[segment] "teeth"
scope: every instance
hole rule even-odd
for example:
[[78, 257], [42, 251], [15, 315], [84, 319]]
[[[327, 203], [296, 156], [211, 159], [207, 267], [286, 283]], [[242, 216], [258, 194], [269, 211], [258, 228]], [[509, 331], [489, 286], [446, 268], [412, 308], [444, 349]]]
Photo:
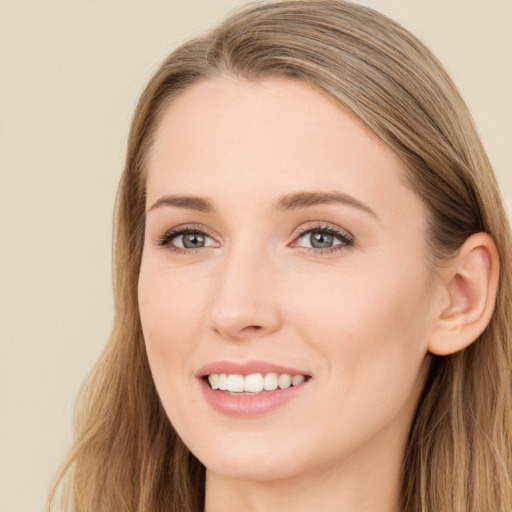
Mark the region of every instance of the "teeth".
[[240, 375], [233, 374], [229, 374], [227, 378], [227, 389], [231, 392], [243, 392], [244, 390], [244, 377]]
[[263, 386], [265, 390], [271, 391], [277, 389], [278, 385], [278, 375], [275, 373], [267, 373], [263, 379]]
[[247, 375], [244, 380], [244, 391], [248, 392], [257, 393], [263, 391], [264, 387], [264, 381], [263, 376], [259, 373]]
[[291, 386], [292, 381], [292, 377], [290, 375], [286, 374], [281, 374], [278, 379], [278, 384], [279, 388], [284, 389], [285, 389]]
[[219, 377], [218, 389], [219, 389], [223, 391], [227, 390], [227, 374], [220, 374]]
[[291, 378], [291, 382], [293, 386], [296, 386], [304, 382], [305, 381], [305, 377], [302, 375], [296, 375]]
[[234, 393], [258, 393], [264, 391], [272, 391], [278, 388], [282, 389], [286, 389], [292, 386], [296, 386], [304, 382], [307, 378], [303, 375], [278, 374], [273, 372], [265, 374], [257, 373], [244, 376], [236, 374], [212, 374], [208, 376], [208, 380], [212, 389], [217, 389]]
[[219, 382], [220, 378], [219, 374], [213, 374], [209, 376], [209, 382], [213, 390], [214, 389], [219, 389]]

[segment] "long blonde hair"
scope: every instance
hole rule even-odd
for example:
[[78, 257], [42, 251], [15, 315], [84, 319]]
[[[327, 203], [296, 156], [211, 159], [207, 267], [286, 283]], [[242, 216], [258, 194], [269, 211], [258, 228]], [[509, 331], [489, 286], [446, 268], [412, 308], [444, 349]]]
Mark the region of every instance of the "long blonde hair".
[[[119, 188], [115, 217], [114, 276], [116, 314], [112, 336], [83, 389], [77, 409], [76, 442], [57, 479], [57, 486], [64, 478], [63, 508], [77, 512], [191, 512], [203, 509], [204, 468], [177, 437], [161, 405], [150, 374], [138, 313], [137, 286], [144, 231], [145, 189], [145, 161], [163, 110], [175, 97], [192, 84], [218, 75], [231, 75], [251, 80], [280, 75], [305, 81], [351, 110], [408, 165], [407, 181], [428, 207], [430, 257], [434, 265], [453, 254], [471, 234], [482, 231], [492, 235], [502, 259], [497, 304], [489, 326], [476, 342], [457, 354], [435, 358], [413, 421], [403, 468], [403, 511], [414, 512], [511, 512], [512, 506], [512, 278], [510, 256], [512, 252], [510, 228], [496, 181], [466, 106], [441, 65], [426, 47], [396, 23], [369, 8], [334, 0], [293, 0], [252, 5], [240, 11], [207, 35], [182, 45], [165, 60], [144, 90], [135, 113], [128, 142], [126, 164]], [[55, 499], [55, 486], [49, 501], [49, 511]]]

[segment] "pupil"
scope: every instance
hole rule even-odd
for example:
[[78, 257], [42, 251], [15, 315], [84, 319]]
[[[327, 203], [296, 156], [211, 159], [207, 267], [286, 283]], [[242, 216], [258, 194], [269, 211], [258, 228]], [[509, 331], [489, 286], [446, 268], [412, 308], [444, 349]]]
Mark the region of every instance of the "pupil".
[[325, 233], [317, 232], [311, 234], [310, 238], [311, 244], [314, 248], [327, 248], [332, 246], [333, 240], [333, 236]]
[[189, 248], [203, 247], [205, 242], [204, 238], [201, 234], [190, 233], [188, 234], [183, 235], [183, 243], [184, 247]]

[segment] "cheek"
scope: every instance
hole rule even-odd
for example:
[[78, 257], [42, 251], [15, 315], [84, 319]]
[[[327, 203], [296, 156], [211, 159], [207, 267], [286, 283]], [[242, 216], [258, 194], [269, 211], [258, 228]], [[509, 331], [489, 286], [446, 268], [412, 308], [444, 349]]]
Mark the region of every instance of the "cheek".
[[405, 262], [379, 259], [379, 265], [367, 265], [363, 268], [352, 267], [343, 269], [335, 279], [332, 274], [316, 280], [314, 288], [298, 290], [294, 297], [308, 297], [307, 305], [295, 299], [295, 307], [302, 309], [303, 325], [308, 331], [308, 339], [323, 356], [330, 366], [330, 377], [344, 396], [356, 402], [364, 397], [366, 401], [374, 399], [383, 400], [392, 395], [404, 397], [415, 385], [421, 366], [426, 354], [428, 294], [427, 276], [424, 268], [412, 268]]
[[358, 267], [354, 265], [331, 272], [316, 275], [314, 279], [307, 281], [296, 281], [293, 294], [289, 294], [290, 307], [302, 310], [301, 315], [308, 319], [307, 323], [321, 331], [330, 331], [337, 333], [340, 339], [359, 338], [359, 347], [381, 345], [392, 332], [398, 337], [419, 331], [418, 320], [424, 319], [428, 301], [427, 282], [424, 269], [412, 269], [406, 271], [397, 263], [387, 265], [383, 264], [374, 267], [367, 265]]
[[142, 263], [138, 289], [139, 308], [146, 347], [149, 361], [157, 387], [163, 378], [167, 378], [177, 374], [174, 370], [178, 368], [182, 369], [186, 356], [194, 350], [195, 343], [199, 339], [198, 332], [201, 324], [199, 320], [204, 309], [204, 293], [201, 293], [199, 283], [193, 280], [188, 282], [174, 278], [176, 271], [162, 270], [153, 270], [150, 263]]

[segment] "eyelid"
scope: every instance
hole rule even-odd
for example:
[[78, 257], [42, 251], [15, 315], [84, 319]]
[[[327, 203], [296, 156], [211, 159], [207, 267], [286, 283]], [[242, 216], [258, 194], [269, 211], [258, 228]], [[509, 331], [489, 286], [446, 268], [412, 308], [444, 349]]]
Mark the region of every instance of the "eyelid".
[[329, 231], [349, 239], [353, 241], [354, 239], [353, 235], [348, 231], [342, 228], [332, 224], [328, 222], [317, 221], [312, 224], [302, 225], [297, 228], [298, 234], [297, 232], [296, 238], [310, 232], [315, 231], [320, 231], [322, 230]]

